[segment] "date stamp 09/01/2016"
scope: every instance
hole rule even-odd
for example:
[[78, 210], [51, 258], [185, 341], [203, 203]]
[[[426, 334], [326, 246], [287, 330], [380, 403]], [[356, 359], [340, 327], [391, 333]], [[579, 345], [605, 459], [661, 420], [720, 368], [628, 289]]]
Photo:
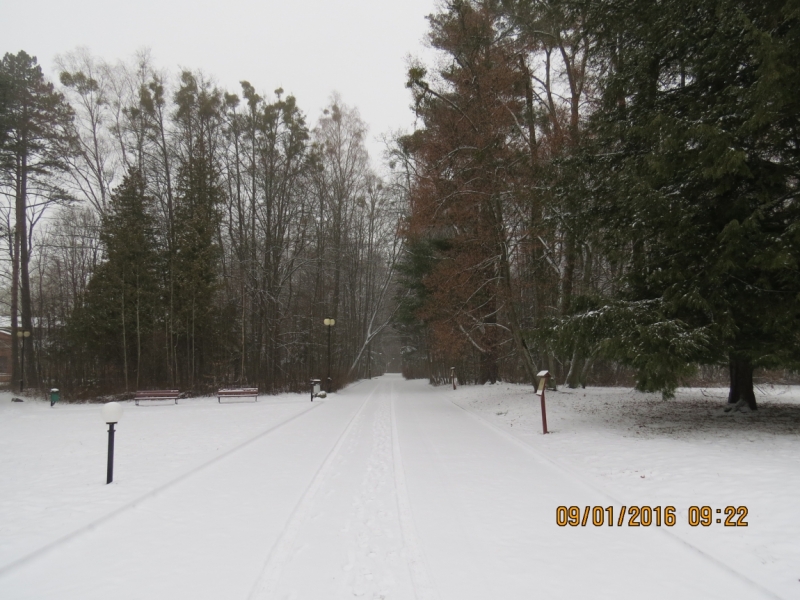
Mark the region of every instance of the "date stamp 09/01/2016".
[[[673, 527], [677, 521], [675, 506], [622, 506], [617, 509], [613, 506], [585, 506], [582, 511], [580, 506], [559, 506], [556, 510], [556, 524], [561, 527], [572, 526], [619, 526], [646, 527], [651, 525]], [[716, 524], [732, 527], [748, 527], [746, 520], [748, 509], [744, 506], [730, 506], [714, 509], [709, 506], [690, 506], [688, 510], [688, 524], [693, 527], [701, 526], [706, 527]]]

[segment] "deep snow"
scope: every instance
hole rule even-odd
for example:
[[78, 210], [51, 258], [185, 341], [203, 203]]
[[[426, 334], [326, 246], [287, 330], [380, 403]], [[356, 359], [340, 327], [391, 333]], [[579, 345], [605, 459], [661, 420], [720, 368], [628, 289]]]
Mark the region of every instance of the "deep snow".
[[[190, 399], [178, 405], [138, 407], [128, 402], [118, 428], [115, 483], [105, 486], [106, 428], [97, 405], [56, 405], [38, 401], [11, 404], [8, 393], [0, 396], [0, 598], [440, 598], [545, 598], [800, 597], [800, 524], [796, 509], [800, 488], [800, 395], [795, 388], [769, 389], [758, 414], [724, 414], [720, 390], [682, 390], [672, 402], [622, 389], [572, 390], [547, 394], [549, 435], [542, 437], [538, 400], [527, 387], [503, 384], [454, 390], [390, 376], [358, 383], [313, 405], [306, 395], [285, 395], [219, 405], [215, 398]], [[554, 516], [558, 505], [624, 505], [676, 506], [676, 527], [557, 527]], [[748, 506], [748, 528], [688, 527], [687, 510], [690, 505]]]

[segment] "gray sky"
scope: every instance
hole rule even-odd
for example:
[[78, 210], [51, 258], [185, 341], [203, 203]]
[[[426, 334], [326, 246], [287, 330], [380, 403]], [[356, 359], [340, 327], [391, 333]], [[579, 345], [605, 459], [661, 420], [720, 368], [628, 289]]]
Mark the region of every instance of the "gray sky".
[[55, 78], [53, 57], [84, 45], [96, 56], [111, 62], [131, 58], [136, 51], [148, 46], [157, 66], [175, 73], [179, 67], [202, 70], [229, 91], [240, 93], [239, 80], [248, 79], [259, 92], [270, 92], [279, 87], [294, 95], [312, 125], [334, 90], [340, 93], [344, 102], [357, 107], [370, 129], [370, 149], [374, 161], [381, 145], [373, 139], [390, 130], [410, 127], [413, 121], [408, 90], [404, 86], [407, 55], [422, 56], [428, 54], [422, 42], [427, 31], [426, 15], [434, 11], [434, 0], [288, 0], [230, 0], [226, 2], [202, 0], [140, 0], [122, 3], [106, 0], [0, 0], [0, 11], [4, 22], [1, 53], [23, 50], [37, 57], [48, 77]]

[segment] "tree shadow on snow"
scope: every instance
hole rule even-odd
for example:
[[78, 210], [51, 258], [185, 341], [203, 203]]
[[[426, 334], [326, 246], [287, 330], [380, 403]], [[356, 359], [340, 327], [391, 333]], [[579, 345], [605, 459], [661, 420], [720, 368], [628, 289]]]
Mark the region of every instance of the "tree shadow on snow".
[[784, 402], [774, 399], [759, 399], [759, 407], [757, 411], [724, 412], [728, 406], [725, 398], [688, 397], [679, 393], [675, 399], [665, 400], [650, 395], [634, 396], [610, 402], [595, 398], [588, 402], [574, 402], [571, 409], [593, 421], [599, 421], [613, 429], [623, 429], [644, 437], [674, 436], [684, 434], [749, 434], [756, 433], [782, 436], [800, 434], [800, 404]]

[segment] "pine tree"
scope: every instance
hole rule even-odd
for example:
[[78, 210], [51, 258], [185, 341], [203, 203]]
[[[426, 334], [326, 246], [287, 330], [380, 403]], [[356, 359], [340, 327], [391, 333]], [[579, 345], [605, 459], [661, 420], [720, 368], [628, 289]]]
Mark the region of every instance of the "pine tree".
[[514, 276], [514, 250], [525, 235], [517, 225], [519, 214], [527, 209], [530, 162], [530, 142], [520, 124], [526, 122], [525, 71], [518, 58], [525, 51], [507, 31], [492, 2], [453, 2], [447, 3], [445, 11], [431, 18], [431, 44], [452, 56], [452, 62], [433, 76], [436, 87], [426, 82], [427, 72], [418, 66], [409, 70], [409, 85], [415, 93], [418, 113], [426, 126], [413, 140], [413, 149], [420, 167], [418, 183], [412, 190], [410, 233], [449, 240], [446, 251], [439, 251], [441, 259], [425, 279], [431, 293], [427, 317], [435, 332], [434, 341], [448, 351], [474, 349], [480, 357], [479, 381], [495, 381], [499, 374], [501, 349], [510, 342], [527, 381], [534, 382], [536, 367], [524, 335], [517, 282]]
[[[18, 327], [34, 334], [29, 268], [33, 222], [30, 198], [37, 197], [38, 208], [50, 203], [66, 200], [67, 196], [53, 176], [66, 170], [65, 161], [72, 151], [69, 127], [72, 117], [72, 111], [63, 98], [45, 78], [36, 59], [21, 51], [15, 55], [6, 54], [0, 63], [0, 91], [2, 106], [0, 132], [0, 186], [7, 187], [14, 198], [15, 208], [12, 277], [12, 339], [16, 340]], [[27, 380], [35, 386], [38, 380], [33, 353], [33, 343], [25, 344]], [[13, 380], [20, 377], [16, 344], [12, 344]]]
[[0, 152], [2, 152], [8, 139], [10, 123], [11, 82], [9, 75], [3, 71], [0, 71]]

